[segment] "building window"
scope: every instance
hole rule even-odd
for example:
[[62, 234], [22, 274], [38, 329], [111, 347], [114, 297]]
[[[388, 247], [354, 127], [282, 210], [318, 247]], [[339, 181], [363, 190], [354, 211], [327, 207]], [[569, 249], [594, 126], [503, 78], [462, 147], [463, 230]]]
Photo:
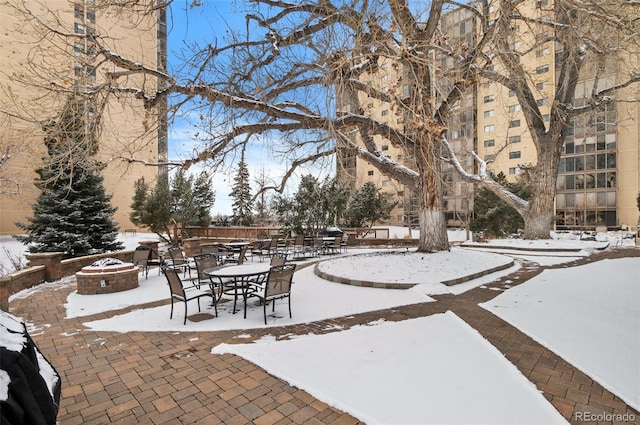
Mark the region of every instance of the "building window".
[[404, 191], [398, 191], [397, 194], [398, 197], [404, 197]]
[[515, 175], [520, 174], [520, 168], [518, 167], [510, 167], [509, 170], [509, 174], [511, 175]]
[[485, 125], [484, 128], [484, 132], [486, 133], [490, 133], [494, 131], [495, 129], [495, 125]]
[[388, 114], [388, 110], [385, 110], [381, 111], [381, 116], [387, 116]]
[[484, 141], [484, 147], [491, 147], [495, 146], [495, 140], [493, 139], [489, 139]]
[[516, 159], [521, 158], [521, 152], [519, 151], [514, 151], [509, 153], [509, 159]]
[[383, 180], [382, 182], [382, 186], [384, 187], [389, 186], [390, 182], [389, 180]]
[[489, 96], [485, 96], [483, 100], [485, 104], [486, 103], [489, 103], [494, 101], [495, 100], [495, 96], [493, 95], [487, 95]]
[[541, 74], [544, 73], [549, 72], [549, 66], [548, 64], [546, 65], [540, 66], [536, 68], [536, 72], [537, 74]]
[[517, 135], [519, 136], [510, 136], [508, 140], [509, 144], [516, 143], [522, 142], [521, 141], [521, 136]]
[[540, 106], [548, 105], [550, 104], [550, 100], [547, 98], [544, 98], [536, 100], [537, 105]]
[[519, 104], [515, 104], [517, 105], [511, 105], [508, 107], [508, 111], [511, 113], [513, 113], [521, 110], [521, 108]]
[[484, 161], [489, 162], [494, 161], [496, 155], [494, 154], [489, 154], [484, 156]]
[[75, 4], [74, 7], [74, 18], [78, 20], [84, 21], [84, 9], [83, 5]]
[[382, 145], [381, 150], [383, 151], [387, 151], [389, 150], [389, 146], [387, 145]]
[[96, 15], [95, 14], [95, 10], [91, 9], [87, 9], [86, 14], [86, 22], [93, 24], [95, 24], [95, 19]]
[[542, 48], [544, 49], [537, 50], [536, 53], [536, 57], [542, 57], [546, 56], [550, 54], [550, 52], [549, 48]]
[[515, 91], [511, 90], [509, 90], [508, 95], [510, 97], [514, 97], [515, 95]]
[[509, 121], [509, 128], [513, 128], [518, 127], [521, 125], [521, 120], [517, 119], [519, 120], [513, 120]]
[[79, 57], [84, 56], [85, 54], [85, 48], [84, 44], [75, 42], [77, 43], [74, 43], [74, 56]]
[[549, 114], [546, 114], [542, 115], [542, 118], [544, 122], [549, 122], [550, 120], [550, 116]]
[[85, 29], [84, 25], [78, 23], [74, 23], [74, 32], [77, 34], [85, 34]]
[[495, 110], [486, 110], [488, 111], [484, 111], [484, 118], [487, 118], [495, 116]]
[[372, 176], [374, 175], [374, 171], [373, 170], [369, 170], [367, 174], [368, 176]]

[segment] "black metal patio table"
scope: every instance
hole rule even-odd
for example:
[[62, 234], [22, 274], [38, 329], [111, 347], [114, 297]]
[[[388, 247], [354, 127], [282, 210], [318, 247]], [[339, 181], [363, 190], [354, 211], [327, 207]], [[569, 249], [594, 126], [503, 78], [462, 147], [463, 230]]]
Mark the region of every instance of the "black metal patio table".
[[239, 296], [243, 297], [245, 317], [246, 319], [246, 309], [247, 295], [251, 285], [255, 285], [265, 279], [269, 272], [271, 266], [267, 263], [248, 263], [248, 264], [225, 266], [213, 268], [205, 269], [204, 273], [220, 284], [224, 293], [233, 296], [234, 301], [233, 310], [234, 315], [236, 312], [237, 301]]

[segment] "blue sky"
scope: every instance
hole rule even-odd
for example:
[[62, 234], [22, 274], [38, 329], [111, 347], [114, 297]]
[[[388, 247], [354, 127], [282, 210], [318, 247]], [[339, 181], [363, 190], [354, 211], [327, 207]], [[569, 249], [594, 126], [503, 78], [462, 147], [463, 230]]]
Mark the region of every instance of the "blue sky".
[[[199, 6], [191, 8], [192, 0], [179, 0], [173, 3], [173, 13], [168, 15], [168, 54], [169, 68], [177, 64], [176, 53], [189, 42], [212, 42], [217, 39], [218, 45], [222, 45], [224, 36], [229, 27], [243, 31], [246, 27], [243, 1], [237, 0], [201, 0]], [[284, 162], [282, 158], [275, 157], [267, 150], [257, 145], [255, 145], [246, 152], [246, 158], [252, 182], [263, 169], [270, 178], [276, 179], [284, 173]], [[177, 120], [169, 131], [169, 157], [174, 160], [184, 158], [194, 149], [195, 143], [192, 136], [197, 130], [187, 124], [185, 120]], [[219, 173], [213, 176], [213, 188], [216, 192], [216, 201], [212, 211], [213, 215], [221, 214], [228, 215], [232, 213], [231, 207], [232, 201], [228, 195], [231, 190], [230, 184], [233, 180], [233, 173], [227, 174]], [[294, 178], [288, 186], [288, 192], [295, 191], [298, 179]], [[194, 166], [189, 171], [197, 173], [201, 170], [203, 166]], [[311, 172], [318, 175], [316, 170], [305, 170], [303, 174]], [[231, 165], [237, 164], [236, 159]], [[300, 172], [296, 177], [300, 177]]]

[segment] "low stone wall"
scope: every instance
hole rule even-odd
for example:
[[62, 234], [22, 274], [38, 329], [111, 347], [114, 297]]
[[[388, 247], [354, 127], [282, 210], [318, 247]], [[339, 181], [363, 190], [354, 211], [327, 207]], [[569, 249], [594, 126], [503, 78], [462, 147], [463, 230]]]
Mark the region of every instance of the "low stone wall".
[[29, 262], [29, 266], [19, 271], [6, 275], [0, 277], [0, 309], [8, 312], [8, 298], [12, 295], [22, 290], [35, 286], [44, 282], [52, 282], [60, 279], [65, 276], [69, 276], [73, 275], [84, 267], [92, 264], [96, 261], [103, 258], [116, 258], [126, 262], [131, 262], [133, 259], [133, 251], [130, 250], [94, 255], [63, 260], [63, 253], [48, 253], [30, 254], [26, 255]]
[[103, 254], [98, 254], [62, 260], [61, 263], [62, 271], [61, 269], [62, 275], [58, 279], [64, 276], [71, 276], [83, 268], [89, 266], [100, 259], [107, 258], [114, 258], [126, 262], [133, 262], [133, 251], [129, 251], [122, 251]]
[[27, 268], [8, 275], [0, 276], [0, 309], [4, 311], [8, 311], [8, 299], [11, 295], [24, 289], [32, 287], [45, 281], [45, 275], [46, 267], [42, 265]]

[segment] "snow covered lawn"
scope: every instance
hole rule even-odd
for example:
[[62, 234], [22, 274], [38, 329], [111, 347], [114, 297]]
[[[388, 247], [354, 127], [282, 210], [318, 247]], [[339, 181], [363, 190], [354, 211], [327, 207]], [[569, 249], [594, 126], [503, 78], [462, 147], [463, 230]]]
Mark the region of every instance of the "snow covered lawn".
[[272, 338], [264, 338], [252, 344], [223, 344], [212, 348], [214, 354], [233, 353], [243, 357], [293, 385], [303, 389], [324, 402], [347, 412], [370, 425], [379, 424], [511, 424], [558, 424], [566, 422], [527, 379], [476, 331], [451, 312], [399, 322], [378, 322], [324, 335], [307, 335], [277, 342]]
[[481, 306], [513, 325], [572, 364], [637, 410], [640, 409], [640, 258], [625, 258], [614, 260], [606, 260], [574, 268], [546, 270], [538, 276], [509, 290]]

